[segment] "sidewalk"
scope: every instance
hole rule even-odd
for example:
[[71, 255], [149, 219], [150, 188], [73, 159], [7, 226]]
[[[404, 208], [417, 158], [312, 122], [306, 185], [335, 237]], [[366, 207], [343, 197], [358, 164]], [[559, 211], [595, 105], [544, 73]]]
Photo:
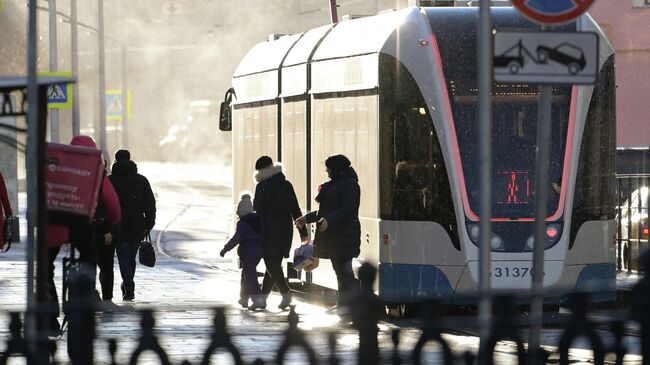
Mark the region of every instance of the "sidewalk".
[[[110, 364], [107, 339], [113, 338], [117, 339], [118, 349], [116, 356], [118, 363], [127, 363], [137, 345], [140, 334], [140, 318], [136, 311], [147, 308], [154, 308], [156, 321], [155, 332], [159, 337], [159, 341], [172, 363], [180, 363], [186, 359], [193, 363], [199, 363], [211, 339], [213, 307], [225, 305], [229, 331], [234, 336], [232, 340], [240, 350], [244, 361], [249, 364], [259, 357], [266, 361], [273, 359], [284, 338], [283, 333], [287, 328], [287, 312], [276, 308], [280, 298], [275, 292], [270, 296], [267, 311], [253, 312], [240, 308], [236, 303], [239, 291], [239, 271], [230, 259], [221, 259], [217, 266], [207, 267], [169, 257], [158, 251], [156, 266], [151, 269], [138, 264], [135, 279], [136, 289], [134, 302], [123, 302], [121, 298], [119, 269], [115, 260], [115, 275], [114, 296], [112, 310], [97, 314], [97, 340], [95, 344], [96, 364]], [[9, 334], [9, 312], [14, 311], [24, 312], [26, 307], [26, 279], [27, 275], [26, 252], [26, 237], [21, 237], [21, 243], [14, 243], [8, 252], [0, 254], [0, 343], [0, 351], [4, 350]], [[336, 316], [323, 314], [325, 309], [301, 302], [297, 311], [303, 319], [318, 317], [324, 328], [336, 321]], [[170, 219], [174, 219], [178, 214], [164, 204], [159, 204], [159, 210], [157, 227], [166, 227]], [[66, 352], [67, 341], [66, 334], [57, 341], [57, 360], [61, 365], [69, 364]], [[318, 353], [327, 356], [329, 351], [325, 337], [319, 338], [310, 336], [310, 341]], [[55, 282], [60, 294], [61, 290], [61, 261], [68, 253], [65, 247], [56, 259]], [[146, 352], [140, 363], [158, 363], [152, 352]], [[21, 234], [27, 232], [24, 210], [20, 212]], [[155, 242], [160, 231], [154, 230], [151, 236]], [[183, 241], [175, 241], [173, 245], [183, 245]]]

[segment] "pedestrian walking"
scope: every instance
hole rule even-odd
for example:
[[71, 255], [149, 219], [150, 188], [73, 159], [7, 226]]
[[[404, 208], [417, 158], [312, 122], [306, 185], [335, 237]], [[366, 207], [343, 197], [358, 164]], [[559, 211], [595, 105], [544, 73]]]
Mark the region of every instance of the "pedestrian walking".
[[122, 209], [122, 219], [116, 247], [119, 266], [122, 279], [121, 289], [123, 301], [132, 301], [135, 297], [135, 288], [134, 277], [136, 269], [136, 257], [139, 244], [155, 225], [156, 211], [156, 205], [155, 198], [148, 180], [145, 176], [139, 174], [136, 163], [132, 161], [128, 150], [122, 149], [115, 152], [115, 161], [112, 166], [112, 172], [109, 177], [117, 192]]
[[319, 204], [318, 210], [310, 212], [295, 221], [297, 227], [304, 227], [306, 223], [316, 223], [317, 227], [314, 239], [314, 256], [319, 258], [330, 259], [337, 278], [338, 290], [338, 296], [336, 308], [339, 313], [346, 311], [345, 307], [349, 304], [349, 299], [356, 294], [358, 283], [352, 269], [352, 259], [360, 255], [360, 225], [358, 214], [360, 203], [360, 189], [357, 175], [350, 162], [346, 156], [340, 154], [328, 157], [325, 162], [326, 170], [330, 180], [320, 185], [318, 194], [315, 199]]
[[5, 222], [9, 217], [13, 216], [11, 205], [9, 200], [4, 178], [0, 171], [0, 252], [2, 251], [4, 243], [4, 232]]
[[[295, 192], [291, 183], [284, 177], [282, 164], [274, 163], [270, 156], [261, 156], [255, 163], [256, 172], [254, 176], [257, 182], [254, 199], [254, 210], [262, 216], [264, 226], [263, 241], [263, 256], [266, 268], [262, 286], [262, 291], [266, 299], [274, 286], [278, 289], [283, 297], [277, 308], [284, 309], [290, 305], [292, 300], [290, 290], [282, 269], [282, 258], [288, 258], [293, 237], [293, 221], [302, 215]], [[306, 241], [308, 236], [307, 229], [303, 227], [299, 229], [301, 240]]]
[[[101, 289], [102, 299], [107, 302], [111, 302], [113, 297], [114, 275], [114, 259], [116, 250], [115, 245], [120, 228], [120, 224], [113, 224], [108, 220], [106, 208], [105, 204], [99, 200], [95, 213], [93, 221], [94, 235], [97, 252], [97, 265], [99, 269], [99, 280]], [[106, 160], [103, 165], [106, 167]]]
[[[262, 239], [263, 225], [261, 216], [254, 212], [250, 194], [242, 194], [237, 207], [236, 213], [239, 218], [236, 228], [236, 232], [220, 252], [220, 256], [224, 257], [227, 252], [238, 246], [237, 252], [242, 264], [240, 298], [238, 302], [242, 307], [252, 310], [261, 309], [265, 309], [266, 305], [266, 301], [262, 293], [257, 277], [257, 272], [256, 268], [262, 258], [263, 251], [262, 246]], [[249, 307], [249, 298], [252, 299], [252, 303]]]
[[[84, 279], [94, 291], [96, 274], [97, 256], [97, 250], [93, 240], [93, 226], [87, 219], [71, 220], [68, 224], [52, 222], [48, 224], [48, 256], [49, 260], [48, 281], [48, 290], [50, 313], [49, 329], [56, 333], [60, 332], [60, 324], [57, 318], [60, 310], [57, 291], [54, 281], [54, 273], [55, 267], [54, 263], [62, 245], [66, 243], [71, 243], [71, 249], [76, 249], [79, 253], [79, 274], [84, 275]], [[113, 186], [105, 174], [102, 179], [98, 203], [98, 207], [101, 206], [105, 216], [105, 220], [108, 224], [119, 225], [121, 216], [120, 202]], [[72, 138], [71, 145], [96, 148], [95, 142], [90, 136], [79, 135]]]

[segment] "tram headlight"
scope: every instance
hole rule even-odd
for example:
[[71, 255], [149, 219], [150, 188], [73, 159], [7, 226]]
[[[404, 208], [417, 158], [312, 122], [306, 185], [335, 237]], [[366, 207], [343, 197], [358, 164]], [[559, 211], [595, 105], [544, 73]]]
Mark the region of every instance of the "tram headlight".
[[530, 235], [526, 241], [526, 250], [529, 251], [533, 251], [534, 247], [534, 235]]
[[468, 233], [471, 240], [476, 244], [477, 244], [479, 240], [480, 232], [479, 225], [477, 224], [468, 224]]
[[[552, 223], [546, 225], [545, 232], [545, 249], [548, 249], [555, 245], [559, 240], [562, 234], [562, 225], [559, 223]], [[534, 251], [534, 243], [535, 239], [534, 234], [531, 234], [526, 241], [526, 251]]]
[[503, 239], [497, 235], [493, 234], [490, 241], [492, 251], [503, 251], [505, 248]]
[[[478, 247], [480, 238], [480, 231], [479, 224], [475, 223], [467, 223], [467, 229], [470, 240]], [[490, 240], [490, 246], [492, 251], [505, 251], [505, 243], [503, 239], [499, 235], [492, 233]]]

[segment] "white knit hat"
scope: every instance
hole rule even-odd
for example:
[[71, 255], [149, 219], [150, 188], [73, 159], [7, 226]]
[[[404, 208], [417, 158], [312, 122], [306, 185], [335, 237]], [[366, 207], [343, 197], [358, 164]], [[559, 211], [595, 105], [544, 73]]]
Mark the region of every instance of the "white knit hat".
[[253, 205], [251, 200], [251, 196], [248, 194], [243, 194], [237, 206], [236, 214], [240, 217], [247, 214], [254, 212]]

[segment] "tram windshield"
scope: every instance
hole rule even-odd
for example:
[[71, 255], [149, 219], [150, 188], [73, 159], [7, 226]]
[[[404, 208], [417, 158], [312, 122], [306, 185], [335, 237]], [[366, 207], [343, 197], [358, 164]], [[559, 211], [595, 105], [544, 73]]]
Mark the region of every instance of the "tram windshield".
[[[535, 195], [534, 191], [536, 138], [538, 122], [538, 87], [531, 85], [515, 85], [495, 84], [493, 97], [492, 166], [492, 214], [494, 218], [506, 218], [510, 219], [531, 218], [535, 216]], [[453, 115], [470, 209], [476, 214], [479, 210], [479, 189], [480, 161], [477, 157], [479, 142], [476, 86], [467, 84], [469, 80], [456, 79], [450, 80], [455, 85], [455, 95], [450, 95]], [[549, 173], [549, 191], [547, 211], [548, 215], [553, 215], [558, 209], [569, 116], [571, 93], [571, 87], [553, 88], [551, 120], [551, 133]]]
[[[535, 217], [535, 157], [538, 116], [539, 86], [535, 85], [494, 83], [492, 91], [493, 129], [492, 134], [492, 214], [494, 218], [511, 219], [526, 219]], [[471, 215], [478, 216], [479, 209], [480, 173], [479, 144], [476, 28], [474, 18], [445, 13], [441, 14], [430, 12], [429, 16], [435, 35], [441, 58], [457, 136], [462, 167], [465, 180], [465, 188]], [[559, 197], [567, 137], [571, 99], [571, 86], [554, 86], [552, 92], [551, 133], [549, 179], [548, 216], [553, 215], [559, 207]], [[495, 26], [530, 28], [531, 23], [519, 18], [509, 18], [497, 11], [494, 18]]]

